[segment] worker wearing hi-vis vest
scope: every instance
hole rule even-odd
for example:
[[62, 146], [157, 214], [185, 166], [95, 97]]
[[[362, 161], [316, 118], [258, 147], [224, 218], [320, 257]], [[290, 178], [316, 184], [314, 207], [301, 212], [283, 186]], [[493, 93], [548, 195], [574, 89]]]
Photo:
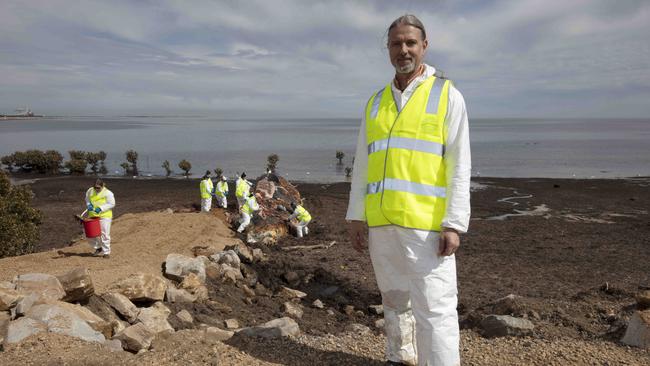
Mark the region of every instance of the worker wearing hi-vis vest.
[[210, 178], [210, 171], [206, 171], [206, 173], [203, 177], [200, 183], [201, 208], [201, 212], [209, 212], [211, 208], [212, 204], [212, 200], [213, 184], [212, 180]]
[[89, 218], [100, 217], [101, 236], [94, 238], [89, 238], [89, 243], [94, 249], [93, 256], [100, 256], [105, 258], [109, 258], [111, 251], [110, 240], [110, 231], [112, 219], [112, 210], [115, 204], [114, 194], [105, 187], [104, 183], [101, 179], [97, 179], [93, 187], [88, 189], [85, 196], [85, 201], [87, 208], [87, 215]]
[[238, 208], [241, 208], [244, 203], [249, 195], [250, 189], [252, 183], [247, 180], [245, 171], [236, 181], [236, 185], [235, 186], [236, 190], [235, 194], [237, 200]]
[[365, 227], [368, 226], [368, 248], [383, 302], [386, 340], [386, 359], [394, 364], [423, 365], [459, 365], [459, 327], [457, 309], [457, 289], [455, 253], [460, 244], [459, 233], [467, 232], [470, 214], [470, 179], [471, 163], [467, 113], [463, 97], [449, 80], [437, 76], [435, 68], [422, 63], [428, 43], [424, 26], [414, 15], [404, 15], [395, 20], [388, 29], [388, 54], [396, 72], [393, 80], [371, 96], [366, 105], [357, 144], [347, 215], [351, 243], [359, 252], [366, 249]]
[[244, 231], [246, 227], [250, 224], [251, 219], [253, 215], [253, 212], [259, 210], [259, 206], [256, 199], [255, 195], [253, 193], [249, 193], [249, 196], [245, 200], [243, 204], [240, 209], [241, 216], [240, 221], [240, 225], [236, 231], [240, 233]]
[[298, 238], [302, 238], [303, 236], [308, 234], [309, 230], [307, 225], [308, 225], [312, 218], [308, 211], [303, 207], [292, 202], [291, 205], [293, 212], [288, 219], [291, 223], [293, 219], [297, 219], [298, 223], [292, 223], [292, 225], [296, 230], [296, 234]]
[[227, 198], [229, 191], [228, 189], [227, 178], [223, 175], [214, 189], [214, 194], [217, 199], [217, 207], [227, 208]]

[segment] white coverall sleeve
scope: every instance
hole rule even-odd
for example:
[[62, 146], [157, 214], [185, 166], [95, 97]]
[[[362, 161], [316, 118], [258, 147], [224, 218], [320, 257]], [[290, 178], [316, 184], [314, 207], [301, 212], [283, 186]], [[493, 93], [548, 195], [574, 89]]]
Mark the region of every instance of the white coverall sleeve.
[[114, 209], [115, 203], [114, 194], [110, 191], [109, 190], [106, 194], [106, 203], [100, 206], [99, 206], [102, 211], [107, 211], [112, 209], [113, 207]]
[[85, 201], [87, 207], [90, 203], [91, 205], [90, 198], [92, 186], [91, 188], [87, 190], [85, 196]]
[[447, 206], [442, 222], [442, 227], [454, 229], [462, 233], [467, 232], [470, 218], [470, 189], [471, 167], [471, 157], [468, 118], [464, 99], [462, 95], [453, 85], [449, 91], [449, 106], [447, 120], [447, 134], [445, 144], [445, 162], [447, 182]]
[[365, 210], [365, 195], [366, 195], [368, 159], [365, 126], [365, 114], [364, 112], [359, 131], [354, 161], [348, 207], [346, 215], [346, 220], [366, 221]]

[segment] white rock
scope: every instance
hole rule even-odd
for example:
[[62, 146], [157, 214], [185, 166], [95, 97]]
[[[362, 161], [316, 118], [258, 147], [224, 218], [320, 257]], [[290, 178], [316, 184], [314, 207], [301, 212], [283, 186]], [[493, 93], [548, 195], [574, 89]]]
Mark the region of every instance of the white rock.
[[224, 322], [225, 325], [227, 329], [235, 329], [239, 328], [239, 324], [237, 319], [231, 318], [233, 319], [226, 319]]
[[105, 301], [114, 309], [120, 314], [130, 323], [134, 323], [138, 316], [139, 310], [127, 297], [120, 293], [116, 292], [110, 292], [102, 295], [101, 298]]
[[149, 274], [137, 273], [118, 281], [108, 290], [114, 292], [118, 292], [124, 295], [131, 301], [163, 301], [167, 285], [165, 280], [160, 277]]
[[29, 293], [20, 299], [12, 310], [13, 317], [22, 316], [35, 304], [39, 301], [40, 296], [35, 293]]
[[40, 321], [29, 318], [21, 318], [16, 320], [9, 323], [7, 330], [7, 334], [5, 340], [6, 343], [15, 343], [19, 342], [23, 339], [32, 335], [43, 332], [47, 332], [47, 325]]
[[167, 288], [165, 298], [166, 296], [166, 301], [173, 303], [178, 302], [187, 302], [191, 303], [196, 301], [197, 297], [184, 289], [178, 289], [171, 286]]
[[300, 334], [300, 330], [298, 324], [292, 319], [288, 317], [277, 318], [262, 325], [253, 327], [245, 328], [240, 331], [241, 334], [248, 336], [256, 336], [266, 338], [277, 338], [291, 335], [296, 336]]
[[122, 351], [123, 351], [122, 345], [120, 340], [116, 339], [112, 339], [108, 340], [105, 340], [103, 344], [108, 349], [113, 352]]
[[292, 318], [298, 319], [302, 318], [304, 312], [299, 304], [296, 304], [289, 301], [288, 301], [283, 304], [283, 312], [288, 316]]
[[485, 337], [518, 336], [531, 334], [534, 327], [533, 323], [526, 319], [513, 317], [506, 315], [488, 315], [481, 320], [480, 325], [482, 333]]
[[324, 307], [324, 305], [321, 300], [317, 299], [312, 303], [312, 307], [320, 309], [323, 309]]
[[65, 303], [60, 302], [52, 304], [41, 304], [33, 306], [25, 315], [28, 318], [39, 321], [46, 324], [48, 332], [56, 333], [70, 336], [93, 342], [103, 343], [106, 338], [102, 333], [94, 329], [84, 318], [93, 318], [98, 322], [103, 322], [103, 320], [82, 307], [73, 308], [74, 305], [64, 306]]
[[63, 300], [69, 302], [81, 301], [88, 298], [94, 294], [94, 287], [92, 279], [87, 268], [77, 268], [65, 274], [57, 277], [63, 288], [66, 294]]
[[0, 311], [6, 311], [16, 306], [21, 297], [20, 293], [18, 291], [10, 289], [0, 288]]
[[647, 349], [650, 349], [650, 310], [643, 311], [636, 311], [630, 320], [625, 334], [621, 341], [623, 343], [629, 345]]
[[176, 317], [182, 321], [185, 325], [191, 326], [193, 323], [193, 318], [192, 316], [187, 310], [183, 309], [176, 314]]
[[48, 274], [38, 273], [31, 273], [17, 276], [13, 279], [13, 282], [16, 286], [16, 290], [24, 294], [35, 293], [39, 295], [39, 301], [43, 301], [52, 300], [57, 301], [63, 299], [66, 294], [64, 289], [58, 279], [54, 276]]
[[225, 341], [229, 339], [234, 335], [234, 331], [223, 330], [219, 328], [215, 327], [207, 327], [205, 330], [205, 337], [211, 339], [219, 341]]
[[215, 254], [209, 257], [211, 261], [212, 261], [218, 264], [225, 264], [233, 268], [239, 269], [241, 264], [240, 258], [234, 250], [226, 250]]
[[167, 331], [173, 332], [174, 330], [167, 320], [169, 315], [171, 312], [167, 307], [160, 302], [156, 302], [153, 306], [146, 308], [141, 308], [137, 319], [144, 324], [154, 333], [156, 334]]
[[193, 273], [203, 282], [205, 282], [206, 277], [204, 260], [200, 258], [193, 258], [179, 254], [171, 253], [166, 257], [165, 266], [165, 276], [176, 281], [182, 281], [188, 274]]
[[383, 313], [383, 305], [372, 305], [368, 306], [368, 311], [373, 314], [380, 315], [384, 314]]
[[301, 299], [307, 296], [307, 294], [301, 291], [282, 286], [281, 290], [277, 292], [277, 296], [278, 296], [291, 299]]

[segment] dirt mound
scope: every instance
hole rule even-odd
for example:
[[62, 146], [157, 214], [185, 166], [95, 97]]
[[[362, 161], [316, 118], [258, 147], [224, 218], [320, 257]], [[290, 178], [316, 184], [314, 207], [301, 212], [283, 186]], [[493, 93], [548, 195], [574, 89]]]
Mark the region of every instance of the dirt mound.
[[[76, 240], [71, 247], [17, 257], [0, 259], [0, 280], [10, 280], [18, 274], [37, 272], [59, 275], [79, 266], [89, 268], [97, 292], [101, 293], [108, 285], [129, 274], [139, 272], [161, 275], [161, 265], [169, 253], [176, 253], [192, 256], [191, 248], [200, 245], [213, 246], [219, 248], [240, 242], [225, 225], [220, 212], [207, 214], [199, 213], [172, 213], [168, 211], [134, 214], [125, 214], [114, 220], [111, 230], [111, 259], [91, 257], [92, 250], [85, 239]], [[82, 230], [79, 226], [80, 235]]]

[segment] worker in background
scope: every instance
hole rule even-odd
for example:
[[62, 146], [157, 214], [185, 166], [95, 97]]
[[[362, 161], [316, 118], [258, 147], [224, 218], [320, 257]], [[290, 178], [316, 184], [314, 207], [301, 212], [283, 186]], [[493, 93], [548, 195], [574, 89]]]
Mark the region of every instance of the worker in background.
[[201, 207], [201, 212], [209, 212], [211, 208], [212, 202], [213, 183], [210, 177], [210, 171], [206, 171], [206, 172], [202, 179], [200, 183]]
[[87, 215], [89, 218], [100, 217], [101, 236], [94, 238], [88, 238], [89, 242], [95, 250], [93, 256], [109, 258], [111, 253], [110, 242], [110, 230], [112, 219], [112, 210], [115, 204], [114, 194], [105, 187], [104, 183], [101, 179], [97, 179], [93, 187], [88, 189], [85, 196], [85, 202], [87, 206]]
[[243, 172], [236, 182], [236, 195], [238, 206], [240, 209], [244, 203], [249, 195], [250, 188], [253, 184], [246, 179], [246, 174], [247, 173]]
[[215, 188], [214, 193], [217, 199], [217, 207], [227, 208], [227, 197], [229, 190], [228, 191], [227, 177], [223, 176], [217, 183]]
[[396, 71], [392, 80], [372, 95], [366, 106], [359, 133], [347, 214], [351, 241], [356, 251], [369, 251], [383, 303], [388, 365], [460, 365], [456, 264], [455, 254], [460, 246], [460, 234], [467, 231], [470, 217], [470, 184], [471, 162], [468, 116], [463, 96], [450, 81], [439, 76], [434, 67], [423, 63], [428, 43], [424, 25], [414, 15], [404, 15], [395, 20], [388, 29], [388, 55]]
[[240, 233], [244, 231], [246, 227], [250, 224], [251, 219], [253, 215], [253, 212], [259, 210], [259, 206], [256, 199], [255, 195], [253, 193], [249, 193], [248, 197], [245, 200], [243, 204], [240, 209], [241, 216], [240, 221], [240, 225], [236, 231]]
[[[296, 234], [298, 238], [302, 238], [303, 234], [307, 235], [309, 231], [307, 226], [311, 220], [311, 216], [307, 210], [303, 207], [292, 202], [291, 205], [293, 212], [288, 219], [291, 224], [296, 230]], [[296, 225], [290, 220], [297, 219], [298, 223]]]

